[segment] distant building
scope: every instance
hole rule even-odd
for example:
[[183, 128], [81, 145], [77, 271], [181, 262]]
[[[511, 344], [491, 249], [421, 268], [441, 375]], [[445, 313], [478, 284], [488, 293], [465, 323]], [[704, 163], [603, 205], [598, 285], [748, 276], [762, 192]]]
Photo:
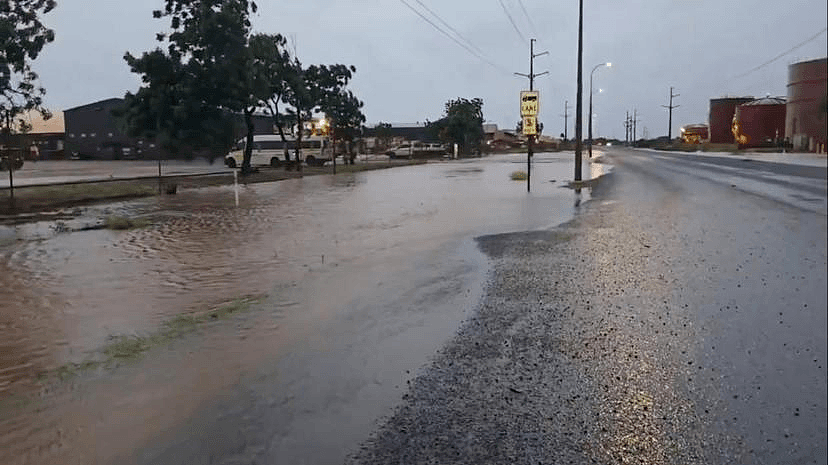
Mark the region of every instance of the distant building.
[[709, 118], [708, 124], [709, 128], [709, 141], [712, 143], [720, 143], [731, 144], [735, 142], [732, 130], [732, 125], [733, 119], [737, 106], [754, 100], [754, 97], [725, 97], [723, 98], [710, 99]]
[[24, 157], [31, 160], [40, 159], [59, 159], [64, 157], [64, 121], [62, 112], [54, 112], [48, 120], [44, 120], [40, 112], [32, 110], [19, 117], [32, 127], [29, 132], [22, 134], [15, 134], [11, 136], [10, 146], [21, 149]]
[[789, 65], [789, 73], [787, 107], [785, 125], [785, 139], [792, 145], [794, 150], [800, 150], [814, 152], [825, 152], [827, 127], [826, 112], [828, 105], [828, 58], [823, 58]]
[[[157, 159], [160, 155], [164, 156], [154, 140], [127, 136], [122, 130], [120, 123], [112, 112], [123, 107], [124, 98], [111, 98], [64, 110], [65, 130], [65, 151], [68, 156], [90, 159]], [[255, 134], [274, 134], [272, 119], [266, 115], [254, 115]], [[244, 133], [243, 125], [240, 124], [236, 136], [240, 139]]]
[[782, 97], [768, 97], [759, 99], [737, 106], [733, 119], [732, 126], [733, 135], [740, 148], [780, 147], [784, 139], [786, 115], [786, 101]]
[[690, 124], [681, 127], [680, 132], [680, 137], [683, 142], [689, 144], [701, 144], [709, 139], [709, 127], [705, 124]]
[[522, 142], [522, 138], [514, 131], [510, 131], [500, 130], [496, 124], [483, 124], [484, 136], [484, 143], [489, 150], [494, 151], [498, 151], [521, 146]]

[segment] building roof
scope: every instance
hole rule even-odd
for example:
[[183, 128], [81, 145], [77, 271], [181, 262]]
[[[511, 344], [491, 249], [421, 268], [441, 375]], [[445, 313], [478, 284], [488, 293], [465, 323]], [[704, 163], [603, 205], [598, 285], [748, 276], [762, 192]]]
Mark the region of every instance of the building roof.
[[742, 105], [747, 106], [772, 105], [782, 105], [786, 104], [786, 98], [782, 97], [772, 97], [768, 96], [768, 97], [757, 99], [746, 103]]
[[64, 110], [64, 112], [73, 111], [86, 108], [86, 107], [90, 107], [113, 103], [119, 103], [119, 104], [124, 102], [124, 98], [113, 97], [115, 98], [111, 98], [98, 101], [78, 106]]
[[63, 112], [52, 112], [52, 117], [45, 121], [39, 111], [32, 110], [21, 115], [21, 118], [32, 125], [32, 130], [29, 132], [33, 134], [56, 133], [61, 133], [65, 132], [65, 124], [63, 114]]

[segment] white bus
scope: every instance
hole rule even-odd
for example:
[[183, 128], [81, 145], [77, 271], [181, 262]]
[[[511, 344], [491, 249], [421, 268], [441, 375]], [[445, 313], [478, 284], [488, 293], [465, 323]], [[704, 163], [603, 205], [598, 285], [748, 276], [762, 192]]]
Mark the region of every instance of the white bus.
[[[251, 158], [251, 166], [260, 166], [264, 165], [277, 166], [284, 162], [284, 151], [286, 143], [292, 161], [295, 157], [296, 141], [293, 136], [285, 136], [284, 142], [279, 134], [269, 135], [254, 135], [253, 148]], [[302, 138], [299, 159], [311, 166], [321, 166], [332, 159], [332, 150], [329, 138], [322, 136], [310, 136]], [[238, 141], [235, 147], [225, 158], [225, 164], [232, 169], [242, 165], [246, 138]]]

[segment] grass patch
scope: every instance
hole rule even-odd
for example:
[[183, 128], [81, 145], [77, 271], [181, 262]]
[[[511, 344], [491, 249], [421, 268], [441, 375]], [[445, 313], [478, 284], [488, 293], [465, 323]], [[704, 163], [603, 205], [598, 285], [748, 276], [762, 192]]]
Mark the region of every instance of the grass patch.
[[145, 227], [149, 225], [150, 221], [144, 218], [131, 218], [123, 216], [110, 216], [105, 219], [104, 225], [106, 229], [119, 230], [125, 230]]
[[235, 299], [205, 312], [178, 315], [164, 322], [160, 330], [154, 334], [144, 335], [114, 336], [108, 344], [103, 347], [97, 357], [78, 363], [69, 363], [48, 372], [38, 374], [38, 381], [43, 382], [55, 378], [61, 381], [67, 380], [83, 372], [103, 368], [111, 367], [138, 360], [148, 351], [192, 332], [207, 323], [228, 318], [235, 314], [248, 310], [250, 306], [261, 301], [264, 296], [251, 296]]
[[520, 171], [515, 171], [510, 174], [510, 179], [514, 181], [526, 181], [528, 178], [528, 174], [524, 171], [522, 171], [518, 170]]

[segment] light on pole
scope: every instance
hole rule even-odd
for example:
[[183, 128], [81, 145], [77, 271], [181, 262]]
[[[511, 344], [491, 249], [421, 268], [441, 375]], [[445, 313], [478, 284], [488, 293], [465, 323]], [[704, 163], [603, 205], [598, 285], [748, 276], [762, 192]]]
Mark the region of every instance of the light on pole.
[[593, 74], [599, 67], [604, 66], [611, 67], [612, 65], [610, 61], [605, 63], [601, 63], [593, 67], [590, 76], [590, 84], [589, 107], [589, 117], [588, 140], [588, 147], [589, 157], [592, 157], [592, 99], [593, 89]]

